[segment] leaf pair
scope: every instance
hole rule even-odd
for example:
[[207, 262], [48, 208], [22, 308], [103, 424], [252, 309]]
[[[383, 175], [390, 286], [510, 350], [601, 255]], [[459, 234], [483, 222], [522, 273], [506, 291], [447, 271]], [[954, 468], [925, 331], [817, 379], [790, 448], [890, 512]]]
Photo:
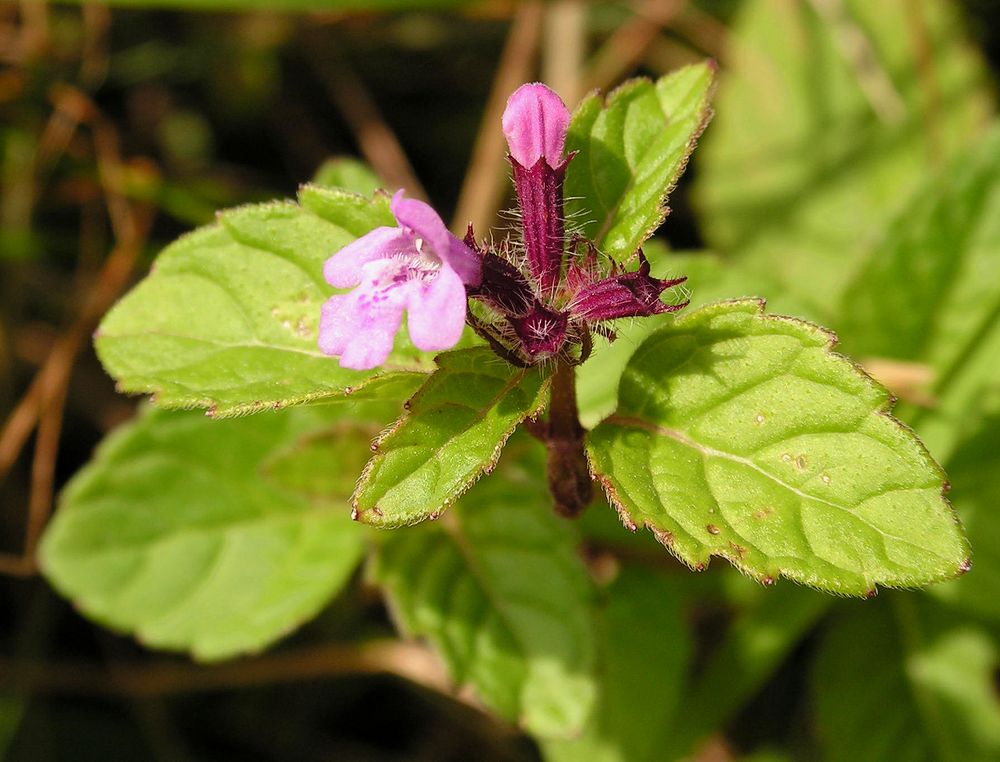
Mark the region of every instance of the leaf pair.
[[[759, 301], [714, 304], [690, 313], [653, 333], [631, 358], [621, 379], [618, 411], [588, 435], [588, 451], [595, 472], [628, 527], [649, 526], [663, 544], [692, 567], [703, 569], [712, 555], [720, 555], [767, 584], [783, 576], [822, 589], [850, 595], [873, 595], [877, 586], [917, 586], [957, 575], [968, 568], [969, 550], [944, 494], [945, 475], [910, 431], [889, 415], [890, 395], [848, 361], [832, 352], [833, 335], [803, 321], [765, 315]], [[495, 464], [500, 447], [520, 420], [539, 411], [546, 382], [535, 370], [515, 373], [495, 359], [489, 375], [490, 353], [483, 349], [441, 355], [441, 367], [414, 398], [410, 412], [382, 439], [356, 493], [355, 506], [365, 522], [393, 527], [435, 517], [483, 471]]]
[[[346, 586], [370, 545], [364, 526], [350, 520], [349, 497], [377, 425], [390, 412], [386, 405], [363, 410], [370, 423], [358, 423], [346, 405], [299, 408], [234, 420], [210, 421], [200, 414], [149, 409], [102, 445], [94, 461], [73, 479], [41, 548], [42, 569], [57, 588], [90, 617], [115, 630], [131, 633], [149, 647], [190, 651], [198, 660], [213, 661], [265, 648], [312, 617]], [[379, 538], [373, 571], [406, 633], [427, 638], [441, 654], [455, 684], [471, 684], [492, 710], [540, 735], [566, 735], [583, 725], [594, 699], [594, 638], [590, 626], [591, 583], [577, 553], [574, 527], [547, 511], [537, 475], [512, 466], [500, 477], [484, 483], [444, 520]]]

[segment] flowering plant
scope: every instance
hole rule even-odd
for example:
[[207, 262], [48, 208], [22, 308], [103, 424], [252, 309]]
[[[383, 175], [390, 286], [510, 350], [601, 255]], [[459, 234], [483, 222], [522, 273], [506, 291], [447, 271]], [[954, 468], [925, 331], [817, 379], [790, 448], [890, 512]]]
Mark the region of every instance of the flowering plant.
[[[705, 62], [585, 98], [572, 114], [552, 90], [534, 82], [512, 93], [502, 119], [518, 208], [516, 229], [504, 238], [460, 223], [454, 235], [431, 206], [402, 192], [365, 194], [314, 184], [303, 186], [296, 201], [235, 208], [164, 250], [154, 271], [106, 316], [95, 338], [98, 354], [124, 392], [152, 394], [156, 407], [103, 448], [96, 465], [73, 483], [41, 549], [46, 573], [85, 613], [158, 647], [183, 649], [209, 661], [260, 649], [310, 617], [348, 582], [363, 557], [404, 632], [428, 639], [455, 683], [470, 683], [481, 703], [553, 744], [597, 730], [614, 674], [616, 612], [593, 609], [600, 597], [652, 595], [591, 550], [590, 537], [649, 535], [690, 569], [702, 570], [717, 556], [766, 587], [782, 577], [836, 595], [870, 597], [881, 587], [916, 587], [957, 576], [969, 569], [969, 546], [947, 499], [945, 474], [913, 432], [889, 414], [893, 401], [887, 390], [834, 350], [834, 334], [807, 321], [766, 313], [761, 297], [730, 298], [748, 286], [704, 276], [706, 258], [685, 257], [650, 239], [667, 215], [666, 202], [710, 118], [716, 66]], [[205, 478], [180, 507], [146, 506], [153, 529], [93, 486], [113, 473], [157, 484]], [[162, 570], [180, 565], [191, 573], [161, 588]], [[785, 592], [803, 618], [816, 597]], [[215, 422], [167, 410], [204, 407]], [[221, 539], [212, 534], [222, 513], [234, 526]], [[192, 461], [181, 480], [175, 472], [177, 459]], [[652, 598], [672, 596], [665, 582]]]

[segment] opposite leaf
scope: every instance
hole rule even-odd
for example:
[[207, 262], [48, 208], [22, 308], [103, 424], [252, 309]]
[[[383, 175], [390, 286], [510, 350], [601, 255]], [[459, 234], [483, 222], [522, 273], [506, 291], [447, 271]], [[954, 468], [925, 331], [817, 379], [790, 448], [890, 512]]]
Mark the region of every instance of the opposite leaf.
[[[262, 649], [316, 614], [346, 582], [363, 555], [363, 529], [350, 521], [347, 499], [361, 462], [352, 463], [351, 453], [366, 453], [371, 426], [335, 421], [342, 407], [291, 410], [233, 421], [212, 421], [197, 413], [146, 410], [139, 420], [116, 433], [102, 445], [95, 459], [70, 482], [41, 545], [41, 565], [48, 580], [90, 617], [114, 629], [131, 633], [151, 647], [190, 651], [197, 659], [214, 660]], [[335, 435], [341, 457], [325, 452], [324, 483], [314, 489], [297, 467], [305, 449], [316, 447], [318, 431]], [[321, 487], [325, 497], [314, 497]]]
[[740, 569], [767, 583], [782, 575], [820, 589], [851, 595], [872, 594], [877, 586], [917, 586], [955, 576], [968, 567], [969, 549], [950, 506], [944, 498], [945, 476], [912, 432], [889, 415], [889, 394], [842, 357], [831, 352], [834, 337], [823, 329], [794, 319], [764, 315], [761, 301], [748, 300], [710, 305], [687, 315], [652, 335], [633, 356], [621, 380], [619, 411], [591, 433], [589, 449], [595, 471], [628, 526], [649, 526], [665, 546], [693, 567], [702, 568], [712, 555], [724, 556]]
[[[96, 335], [95, 344], [103, 364], [125, 393], [153, 393], [158, 404], [168, 407], [207, 407], [220, 417], [344, 394], [372, 382], [377, 373], [346, 370], [317, 349], [316, 338], [321, 305], [331, 292], [322, 277], [323, 262], [338, 249], [377, 226], [394, 224], [384, 195], [369, 199], [349, 193], [307, 186], [300, 193], [299, 204], [288, 202], [247, 206], [221, 213], [218, 223], [197, 230], [172, 244], [158, 257], [152, 272], [107, 314]], [[430, 359], [406, 344], [392, 356], [380, 376], [387, 379], [401, 375], [391, 371], [429, 371]]]
[[549, 383], [539, 369], [514, 369], [484, 347], [443, 353], [436, 358], [439, 368], [408, 403], [409, 412], [371, 446], [377, 452], [366, 468], [352, 500], [356, 519], [380, 527], [398, 527], [437, 517], [485, 472], [492, 470], [508, 437], [520, 422], [541, 410]]
[[374, 568], [376, 579], [384, 586], [399, 624], [409, 635], [427, 637], [442, 657], [455, 683], [472, 685], [482, 700], [503, 718], [520, 722], [528, 731], [540, 736], [566, 736], [580, 730], [593, 704], [594, 637], [590, 622], [588, 577], [577, 553], [573, 525], [555, 516], [544, 500], [544, 487], [522, 475], [508, 472], [501, 478], [481, 482], [443, 521], [387, 535]]
[[566, 145], [567, 152], [578, 152], [567, 168], [565, 184], [567, 218], [607, 254], [620, 261], [627, 259], [661, 224], [667, 212], [665, 203], [711, 115], [709, 104], [716, 70], [713, 62], [685, 67], [658, 80], [655, 84], [647, 80], [633, 80], [611, 92], [603, 109], [600, 97], [593, 93], [581, 103], [574, 113]]

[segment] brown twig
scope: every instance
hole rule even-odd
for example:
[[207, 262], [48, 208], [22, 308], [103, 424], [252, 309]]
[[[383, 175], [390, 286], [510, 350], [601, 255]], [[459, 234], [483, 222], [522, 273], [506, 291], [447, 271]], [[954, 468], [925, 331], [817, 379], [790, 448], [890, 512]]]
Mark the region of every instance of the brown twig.
[[26, 576], [35, 572], [35, 547], [52, 505], [55, 460], [61, 426], [62, 407], [76, 357], [103, 315], [125, 287], [145, 242], [154, 211], [148, 204], [130, 204], [122, 193], [123, 170], [115, 128], [103, 118], [84, 93], [64, 85], [53, 92], [56, 105], [74, 102], [74, 112], [91, 125], [100, 176], [108, 210], [116, 236], [116, 242], [72, 325], [57, 341], [27, 390], [0, 430], [0, 479], [4, 476], [16, 460], [37, 424], [39, 429], [32, 469], [32, 481], [24, 548], [20, 555], [0, 554], [0, 573]]
[[889, 75], [879, 60], [876, 51], [862, 27], [853, 20], [843, 0], [809, 0], [816, 14], [828, 25], [835, 44], [840, 54], [852, 70], [862, 92], [875, 114], [886, 124], [897, 125], [906, 118], [906, 104]]
[[546, 43], [543, 50], [542, 65], [542, 80], [560, 95], [564, 102], [572, 108], [583, 94], [581, 76], [586, 49], [586, 18], [587, 5], [581, 0], [551, 0], [547, 6], [545, 16], [545, 29]]
[[84, 34], [79, 75], [80, 84], [88, 90], [93, 91], [105, 80], [110, 64], [110, 56], [108, 48], [108, 34], [111, 18], [110, 10], [104, 5], [93, 3], [83, 3], [82, 8]]
[[22, 59], [18, 62], [42, 57], [49, 46], [49, 3], [38, 0], [21, 0], [19, 6], [22, 22], [19, 49]]
[[178, 661], [138, 664], [110, 663], [106, 666], [83, 662], [18, 662], [0, 659], [0, 684], [4, 689], [46, 694], [74, 694], [149, 697], [234, 689], [285, 682], [320, 679], [351, 674], [393, 674], [438, 692], [456, 695], [440, 661], [430, 650], [418, 643], [381, 640], [357, 645], [328, 644], [210, 666]]
[[704, 54], [686, 40], [671, 37], [660, 33], [648, 47], [642, 62], [647, 68], [656, 73], [667, 73], [687, 65], [697, 63], [704, 60]]
[[636, 12], [635, 16], [616, 30], [593, 56], [585, 78], [587, 91], [594, 89], [605, 90], [619, 81], [640, 63], [664, 26], [671, 22], [685, 5], [681, 0], [646, 0]]
[[492, 224], [501, 202], [506, 174], [504, 159], [504, 141], [500, 126], [503, 111], [509, 94], [529, 77], [538, 43], [543, 8], [537, 0], [527, 0], [518, 6], [502, 53], [459, 197], [452, 227], [456, 234], [463, 234], [470, 223], [480, 232]]
[[328, 95], [347, 122], [355, 137], [360, 151], [379, 177], [392, 189], [403, 188], [410, 197], [427, 200], [427, 195], [395, 134], [388, 125], [362, 81], [345, 61], [338, 61], [336, 66], [322, 66], [321, 71]]
[[684, 11], [672, 19], [670, 28], [687, 42], [723, 65], [728, 59], [728, 48], [732, 41], [728, 28], [711, 14], [701, 11], [691, 3], [687, 3]]
[[925, 100], [922, 116], [927, 139], [928, 157], [931, 164], [939, 166], [944, 156], [941, 124], [942, 120], [942, 99], [934, 59], [934, 46], [923, 10], [919, 3], [906, 3], [907, 18], [913, 43], [916, 71], [920, 84], [920, 91]]

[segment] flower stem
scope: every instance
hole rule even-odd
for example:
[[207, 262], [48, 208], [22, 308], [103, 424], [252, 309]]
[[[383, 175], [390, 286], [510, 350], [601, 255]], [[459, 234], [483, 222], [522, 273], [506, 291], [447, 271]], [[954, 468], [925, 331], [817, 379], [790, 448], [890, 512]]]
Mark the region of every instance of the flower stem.
[[545, 441], [548, 453], [547, 472], [549, 488], [553, 498], [556, 512], [567, 518], [577, 518], [590, 503], [593, 495], [592, 484], [584, 447], [584, 430], [579, 421], [575, 385], [574, 367], [560, 358], [552, 381], [551, 396]]

